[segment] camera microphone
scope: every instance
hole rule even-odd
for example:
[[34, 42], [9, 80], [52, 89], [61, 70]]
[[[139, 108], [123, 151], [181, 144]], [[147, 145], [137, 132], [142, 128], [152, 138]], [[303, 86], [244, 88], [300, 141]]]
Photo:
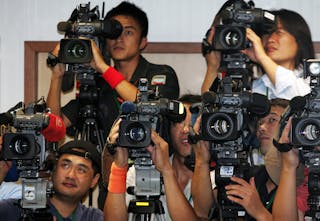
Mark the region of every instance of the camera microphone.
[[57, 26], [57, 30], [60, 32], [68, 32], [72, 30], [72, 23], [69, 21], [65, 22], [59, 22]]
[[137, 110], [136, 104], [135, 104], [132, 102], [128, 101], [124, 101], [121, 105], [121, 113], [124, 114], [129, 114], [133, 112], [136, 112]]
[[73, 23], [69, 21], [63, 22], [65, 21], [61, 22], [58, 23], [57, 28], [59, 32], [68, 32], [73, 31], [77, 33], [81, 33], [83, 35], [101, 35], [107, 38], [114, 39], [120, 36], [122, 32], [122, 27], [121, 23], [116, 20], [112, 19], [109, 20], [105, 20], [101, 21], [100, 20], [91, 22], [79, 22]]
[[206, 91], [208, 92], [203, 93], [202, 98], [203, 103], [208, 104], [206, 103], [214, 104], [216, 101], [217, 97], [215, 93], [211, 91]]
[[66, 128], [63, 121], [61, 117], [58, 116], [51, 113], [48, 113], [47, 116], [49, 117], [49, 121], [48, 126], [41, 131], [42, 135], [44, 136], [47, 141], [52, 142], [57, 142], [64, 138], [66, 133]]
[[13, 119], [13, 116], [8, 112], [4, 112], [6, 113], [1, 113], [0, 116], [0, 125], [4, 125], [12, 123]]

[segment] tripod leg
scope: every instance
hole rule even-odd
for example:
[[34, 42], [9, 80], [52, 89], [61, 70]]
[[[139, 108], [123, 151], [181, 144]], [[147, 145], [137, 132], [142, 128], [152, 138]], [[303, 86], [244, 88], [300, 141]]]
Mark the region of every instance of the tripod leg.
[[96, 122], [94, 124], [94, 128], [97, 134], [96, 133], [98, 142], [99, 148], [98, 152], [99, 151], [101, 154], [104, 146], [104, 141], [103, 136], [101, 132], [98, 128], [98, 126]]

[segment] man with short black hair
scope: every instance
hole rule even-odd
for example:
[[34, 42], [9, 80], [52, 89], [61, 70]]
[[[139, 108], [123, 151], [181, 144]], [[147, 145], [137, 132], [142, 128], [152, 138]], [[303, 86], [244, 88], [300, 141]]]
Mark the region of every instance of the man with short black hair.
[[[85, 197], [89, 189], [95, 187], [99, 179], [100, 175], [101, 162], [100, 155], [96, 148], [96, 146], [86, 141], [70, 141], [59, 148], [59, 156], [52, 174], [52, 180], [54, 193], [48, 200], [48, 212], [58, 220], [65, 220], [90, 221], [92, 220], [99, 221], [103, 220], [103, 214], [101, 210], [93, 208], [88, 208], [81, 204], [81, 200]], [[0, 203], [0, 216], [2, 220], [19, 221], [23, 212], [22, 208], [17, 204], [18, 200], [2, 200]]]
[[[179, 96], [179, 85], [177, 76], [173, 68], [167, 65], [163, 65], [153, 64], [147, 61], [141, 54], [148, 44], [147, 36], [148, 30], [148, 19], [146, 14], [141, 8], [130, 2], [123, 1], [107, 13], [105, 19], [114, 19], [121, 23], [123, 31], [119, 37], [115, 39], [106, 39], [107, 50], [114, 64], [114, 68], [108, 65], [93, 40], [92, 45], [93, 58], [90, 64], [97, 72], [102, 73], [96, 81], [96, 86], [98, 89], [96, 107], [97, 112], [96, 117], [99, 130], [103, 134], [105, 139], [114, 121], [118, 115], [121, 103], [125, 100], [134, 101], [137, 94], [137, 88], [140, 78], [147, 78], [150, 86], [152, 82], [157, 83], [160, 96], [170, 99], [177, 99]], [[61, 64], [56, 64], [52, 69], [52, 74], [50, 88], [47, 99], [47, 103], [53, 113], [61, 116], [68, 130], [77, 129], [81, 131], [82, 119], [79, 114], [81, 106], [79, 99], [72, 100], [62, 108], [60, 102], [62, 81], [65, 67]], [[109, 165], [103, 167], [102, 175], [106, 187], [108, 179], [109, 169], [112, 161], [106, 150], [103, 162]], [[105, 195], [107, 191], [100, 183], [99, 203], [99, 208], [102, 209], [105, 201]], [[52, 54], [58, 56], [59, 47], [58, 46], [53, 50]]]

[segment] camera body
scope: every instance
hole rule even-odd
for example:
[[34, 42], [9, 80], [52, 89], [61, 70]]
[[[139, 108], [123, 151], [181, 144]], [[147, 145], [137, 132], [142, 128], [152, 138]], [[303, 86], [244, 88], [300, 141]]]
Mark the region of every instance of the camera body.
[[4, 160], [17, 160], [17, 169], [21, 171], [19, 176], [28, 178], [37, 177], [37, 171], [45, 159], [46, 147], [46, 143], [44, 137], [40, 132], [40, 131], [48, 126], [49, 122], [49, 116], [44, 113], [34, 113], [35, 109], [33, 104], [26, 108], [24, 114], [13, 114], [12, 126], [16, 129], [16, 132], [11, 133], [7, 133], [3, 135], [3, 148], [0, 155], [0, 158]]
[[148, 91], [148, 80], [145, 78], [141, 78], [139, 84], [139, 93], [138, 97], [137, 102], [133, 103], [129, 102], [124, 102], [121, 107], [122, 111], [122, 117], [123, 119], [120, 124], [118, 144], [120, 146], [132, 148], [140, 148], [147, 147], [151, 142], [151, 129], [153, 129], [159, 133], [161, 133], [162, 124], [165, 119], [169, 120], [173, 118], [184, 118], [185, 116], [183, 104], [177, 101], [164, 98], [149, 98], [153, 96], [153, 91]]
[[118, 142], [118, 145], [124, 147], [134, 148], [138, 148], [147, 147], [151, 142], [151, 127], [152, 129], [151, 121], [157, 124], [158, 118], [159, 117], [150, 115], [145, 115], [141, 113], [132, 113], [125, 117], [120, 124], [120, 130]]
[[320, 72], [320, 59], [308, 59], [304, 61], [304, 77], [310, 77], [310, 81], [311, 93], [305, 96], [299, 107], [290, 107], [295, 109], [292, 119], [292, 123], [290, 137], [291, 143], [296, 146], [301, 146], [306, 149], [311, 148], [320, 145], [320, 116], [319, 118], [320, 110]]
[[[32, 217], [34, 214], [43, 213], [41, 209], [46, 209], [47, 198], [52, 192], [52, 184], [49, 178], [48, 179], [49, 174], [45, 174], [44, 167], [44, 163], [48, 154], [47, 143], [41, 132], [44, 129], [49, 125], [49, 116], [46, 112], [46, 105], [43, 99], [36, 103], [31, 103], [21, 110], [16, 110], [20, 107], [15, 107], [10, 114], [10, 120], [9, 125], [14, 128], [14, 130], [3, 135], [3, 147], [0, 153], [0, 160], [14, 160], [16, 163], [22, 185], [22, 198], [20, 202], [20, 205], [26, 217]], [[48, 214], [44, 213], [47, 217]], [[41, 101], [44, 103], [38, 103]]]
[[275, 20], [275, 16], [269, 12], [265, 10], [258, 8], [254, 8], [252, 4], [251, 5], [247, 3], [242, 0], [239, 0], [234, 2], [231, 6], [222, 11], [220, 15], [220, 24], [215, 26], [215, 34], [212, 46], [214, 50], [229, 51], [236, 51], [245, 49], [250, 46], [246, 39], [246, 28], [252, 28], [255, 32], [271, 33], [271, 31], [274, 27]]
[[221, 208], [220, 212], [222, 217], [232, 219], [241, 216], [245, 216], [246, 212], [244, 208], [238, 204], [233, 202], [228, 199], [224, 186], [231, 183], [230, 177], [235, 176], [240, 177], [248, 181], [248, 174], [253, 167], [248, 163], [248, 151], [253, 145], [250, 140], [254, 131], [253, 127], [254, 121], [258, 116], [265, 116], [270, 111], [270, 104], [266, 96], [249, 92], [243, 87], [238, 87], [242, 90], [238, 92], [233, 92], [232, 84], [233, 80], [230, 76], [223, 78], [221, 87], [219, 93], [207, 92], [202, 95], [202, 107], [201, 128], [200, 135], [201, 139], [209, 141], [211, 158], [216, 164], [215, 168], [216, 174], [215, 179], [218, 189], [218, 202]]
[[[87, 4], [80, 4], [73, 12], [70, 18], [67, 22], [60, 22], [58, 25], [58, 30], [66, 33], [67, 38], [60, 41], [59, 60], [61, 63], [72, 64], [77, 64], [88, 63], [92, 60], [92, 55], [91, 44], [90, 39], [93, 39], [99, 47], [100, 42], [98, 37], [111, 38], [116, 38], [121, 34], [122, 30], [122, 26], [118, 21], [114, 20], [100, 20], [100, 13], [97, 5], [94, 9], [90, 9], [90, 3]], [[81, 39], [81, 37], [86, 38], [88, 39]]]
[[201, 128], [202, 138], [205, 140], [221, 142], [237, 139], [242, 128], [243, 122], [243, 109], [241, 108], [242, 98], [236, 94], [222, 94], [217, 96], [213, 104], [213, 110], [209, 112], [203, 112], [201, 120]]

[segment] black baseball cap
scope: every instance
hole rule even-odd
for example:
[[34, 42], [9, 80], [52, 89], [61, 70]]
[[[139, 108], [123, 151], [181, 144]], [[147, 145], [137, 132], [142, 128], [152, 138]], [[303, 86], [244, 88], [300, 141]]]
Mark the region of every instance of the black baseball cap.
[[[64, 154], [69, 154], [76, 155], [82, 157], [86, 159], [90, 159], [95, 166], [97, 167], [99, 173], [101, 170], [101, 156], [97, 149], [95, 145], [88, 141], [80, 140], [73, 140], [75, 141], [70, 141], [61, 146], [58, 151], [59, 157]], [[83, 150], [84, 151], [79, 151], [79, 150]]]

